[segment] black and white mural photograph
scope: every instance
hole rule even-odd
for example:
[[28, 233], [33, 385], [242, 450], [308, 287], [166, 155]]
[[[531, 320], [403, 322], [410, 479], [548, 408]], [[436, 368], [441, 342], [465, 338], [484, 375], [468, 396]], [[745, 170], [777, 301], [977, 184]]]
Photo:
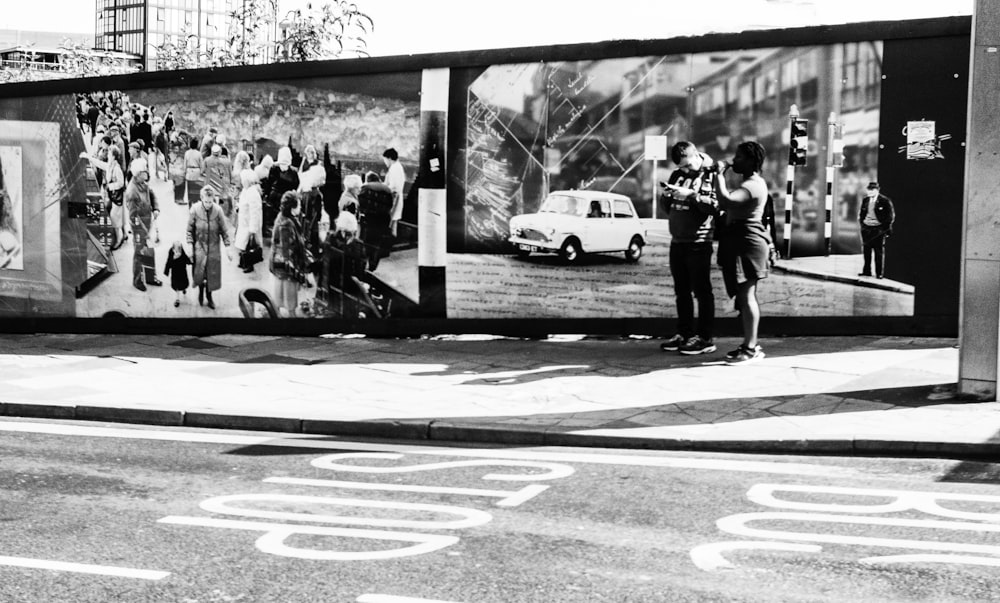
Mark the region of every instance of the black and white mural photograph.
[[[893, 213], [891, 185], [877, 191], [882, 44], [876, 40], [855, 43], [599, 60], [497, 65], [469, 72], [464, 119], [467, 135], [454, 163], [462, 183], [464, 239], [448, 256], [448, 317], [601, 317], [614, 318], [676, 316], [669, 257], [672, 239], [669, 191], [663, 185], [677, 168], [668, 150], [685, 140], [712, 161], [732, 163], [736, 147], [747, 140], [759, 142], [767, 153], [761, 173], [773, 201], [774, 231], [771, 241], [779, 259], [758, 291], [763, 312], [769, 315], [820, 316], [830, 315], [893, 316], [914, 314], [914, 285], [893, 278], [902, 250], [892, 248]], [[713, 267], [712, 279], [718, 313], [733, 312], [718, 269]], [[800, 165], [789, 165], [793, 125], [802, 145]], [[730, 172], [729, 187], [740, 186]]]
[[[44, 197], [71, 186], [76, 192], [67, 226], [77, 240], [74, 255], [88, 270], [73, 282], [76, 317], [210, 317], [379, 318], [406, 316], [418, 304], [416, 201], [411, 195], [419, 136], [419, 75], [383, 74], [378, 76], [254, 82], [148, 89], [90, 91], [59, 101], [100, 108], [95, 120], [26, 125], [22, 122], [4, 122], [10, 140], [0, 141], [4, 199], [0, 216], [0, 294], [40, 296], [39, 284], [23, 275], [46, 261], [59, 263], [59, 208]], [[68, 146], [62, 170], [57, 159], [59, 134]], [[59, 269], [42, 271], [50, 281], [59, 275]], [[60, 283], [48, 283], [58, 293]]]

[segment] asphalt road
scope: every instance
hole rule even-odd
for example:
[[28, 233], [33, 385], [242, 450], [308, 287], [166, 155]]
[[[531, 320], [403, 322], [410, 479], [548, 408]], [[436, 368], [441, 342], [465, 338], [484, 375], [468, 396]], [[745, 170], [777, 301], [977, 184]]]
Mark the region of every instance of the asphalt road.
[[316, 602], [411, 603], [429, 601], [457, 603], [587, 601], [989, 601], [996, 599], [1000, 550], [1000, 465], [956, 461], [752, 456], [557, 448], [465, 448], [307, 438], [258, 433], [12, 420], [0, 423], [0, 480], [0, 602]]

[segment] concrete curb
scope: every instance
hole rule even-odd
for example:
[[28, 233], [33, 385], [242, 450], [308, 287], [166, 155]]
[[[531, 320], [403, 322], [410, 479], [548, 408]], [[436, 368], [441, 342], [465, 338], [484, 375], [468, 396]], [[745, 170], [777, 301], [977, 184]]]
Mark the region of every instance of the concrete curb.
[[349, 437], [363, 437], [437, 442], [526, 446], [553, 446], [760, 454], [790, 454], [844, 456], [903, 456], [959, 458], [1000, 458], [1000, 442], [964, 442], [896, 440], [849, 436], [820, 439], [696, 439], [635, 437], [567, 432], [544, 426], [513, 427], [506, 425], [464, 423], [442, 420], [381, 420], [359, 421], [324, 420], [239, 415], [152, 409], [141, 409], [77, 405], [14, 403], [0, 403], [0, 416], [13, 417], [111, 422], [136, 424], [258, 431]]

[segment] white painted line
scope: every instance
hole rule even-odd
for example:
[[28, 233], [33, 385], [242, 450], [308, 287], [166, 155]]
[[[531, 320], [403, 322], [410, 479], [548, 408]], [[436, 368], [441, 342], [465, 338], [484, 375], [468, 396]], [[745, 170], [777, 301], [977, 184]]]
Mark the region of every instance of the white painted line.
[[[278, 520], [304, 521], [399, 528], [434, 529], [458, 529], [479, 526], [491, 521], [492, 516], [485, 511], [457, 506], [346, 498], [319, 497], [266, 493], [253, 493], [221, 496], [205, 500], [199, 506], [204, 510], [212, 513]], [[282, 508], [320, 506], [407, 510], [411, 514], [421, 513], [460, 516], [459, 520], [443, 521], [377, 518], [278, 511], [245, 507], [232, 504], [242, 501], [252, 503], [278, 503]]]
[[821, 477], [856, 477], [860, 472], [850, 468], [804, 463], [728, 460], [722, 459], [587, 453], [551, 452], [546, 449], [523, 450], [483, 448], [454, 448], [429, 445], [425, 446], [363, 443], [332, 438], [316, 439], [318, 436], [279, 434], [264, 436], [251, 436], [169, 430], [161, 431], [140, 428], [130, 429], [64, 424], [46, 424], [0, 421], [0, 431], [9, 431], [57, 435], [223, 444], [227, 445], [291, 447], [318, 449], [393, 452], [451, 457], [484, 458], [632, 466], [678, 468]]
[[408, 597], [379, 594], [366, 594], [359, 596], [356, 600], [357, 603], [459, 603], [447, 601]]
[[450, 494], [501, 498], [495, 505], [507, 507], [517, 506], [545, 491], [550, 486], [533, 484], [514, 491], [463, 488], [455, 487], [444, 487], [362, 482], [284, 477], [269, 477], [262, 482], [318, 487], [421, 493]]
[[727, 541], [700, 545], [692, 549], [690, 555], [695, 566], [705, 571], [714, 571], [722, 569], [734, 569], [734, 565], [723, 557], [722, 553], [727, 551], [744, 550], [776, 550], [809, 553], [819, 553], [822, 547], [817, 545], [777, 542], [767, 542]]
[[0, 565], [40, 569], [112, 576], [152, 580], [159, 580], [170, 575], [170, 572], [97, 565], [18, 557], [0, 556]]
[[910, 554], [908, 555], [882, 556], [863, 558], [859, 560], [862, 563], [871, 564], [894, 563], [942, 563], [985, 566], [1000, 567], [1000, 558], [978, 557], [974, 556], [960, 555], [928, 554]]

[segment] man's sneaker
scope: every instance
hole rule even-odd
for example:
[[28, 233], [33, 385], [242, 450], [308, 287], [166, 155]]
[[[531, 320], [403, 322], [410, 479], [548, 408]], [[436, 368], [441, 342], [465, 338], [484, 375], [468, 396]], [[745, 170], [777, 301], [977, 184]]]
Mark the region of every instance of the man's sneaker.
[[681, 354], [692, 355], [715, 352], [717, 348], [711, 339], [704, 339], [697, 335], [695, 335], [688, 339], [684, 344], [680, 346], [679, 350]]
[[686, 342], [685, 338], [679, 334], [675, 334], [675, 335], [660, 345], [660, 349], [663, 351], [678, 351]]
[[759, 345], [750, 348], [742, 344], [738, 348], [726, 354], [726, 362], [732, 364], [739, 364], [758, 360], [764, 358], [765, 354]]

